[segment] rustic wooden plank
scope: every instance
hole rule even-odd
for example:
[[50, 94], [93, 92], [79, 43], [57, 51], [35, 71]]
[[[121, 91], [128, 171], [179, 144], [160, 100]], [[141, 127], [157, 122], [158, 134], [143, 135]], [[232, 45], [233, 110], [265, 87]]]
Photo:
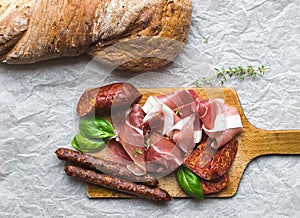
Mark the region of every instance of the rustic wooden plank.
[[[240, 181], [245, 170], [250, 161], [259, 156], [271, 154], [300, 154], [300, 130], [264, 130], [256, 128], [249, 122], [244, 113], [237, 94], [234, 90], [227, 88], [213, 88], [209, 89], [191, 88], [196, 91], [202, 99], [211, 98], [223, 98], [227, 104], [231, 105], [237, 108], [241, 117], [244, 131], [236, 137], [239, 143], [238, 151], [234, 162], [229, 172], [230, 180], [229, 186], [224, 190], [216, 194], [209, 195], [208, 197], [231, 197], [235, 195], [238, 189]], [[103, 188], [93, 185], [87, 184], [87, 195], [91, 198], [132, 198], [132, 196]], [[172, 197], [180, 198], [184, 198], [188, 197], [180, 188], [177, 183], [174, 172], [172, 174], [159, 180], [160, 183], [159, 187], [167, 190]], [[139, 89], [143, 96], [140, 102], [142, 105], [150, 95], [158, 95], [164, 93], [169, 93], [179, 89], [177, 88], [155, 88], [151, 89]]]

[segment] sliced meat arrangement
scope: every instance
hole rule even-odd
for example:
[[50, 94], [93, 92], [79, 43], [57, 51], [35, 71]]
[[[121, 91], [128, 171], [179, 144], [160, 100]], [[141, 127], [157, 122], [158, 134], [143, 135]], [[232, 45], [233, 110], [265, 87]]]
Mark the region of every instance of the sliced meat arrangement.
[[172, 93], [155, 96], [150, 96], [144, 104], [143, 109], [146, 114], [144, 121], [149, 126], [150, 130], [155, 132], [159, 132], [163, 135], [165, 135], [174, 141], [174, 142], [181, 150], [185, 154], [190, 153], [195, 146], [195, 143], [201, 142], [201, 129], [200, 122], [198, 114], [197, 102], [189, 90], [180, 90]]
[[[152, 120], [161, 121], [163, 127], [160, 132], [164, 135], [171, 135], [174, 125], [183, 119], [194, 115], [193, 120], [199, 120], [197, 116], [197, 103], [194, 98], [192, 94], [187, 90], [180, 90], [172, 93], [155, 96], [150, 96], [144, 104], [143, 109], [145, 111], [146, 115], [143, 122], [150, 124], [150, 129], [156, 131], [157, 131], [156, 126], [160, 126], [155, 122], [151, 122]], [[201, 122], [196, 122], [195, 127], [191, 126], [198, 130]], [[151, 123], [157, 124], [152, 126]], [[160, 117], [164, 119], [156, 118]], [[191, 138], [195, 138], [192, 135]]]
[[[81, 97], [77, 109], [78, 116], [84, 116], [94, 111], [99, 112], [110, 112], [111, 119], [116, 137], [109, 140], [105, 149], [108, 163], [116, 163], [115, 167], [97, 161], [91, 157], [72, 153], [73, 159], [69, 157], [65, 160], [78, 165], [78, 159], [84, 159], [88, 169], [99, 171], [95, 164], [101, 165], [101, 172], [108, 168], [109, 176], [71, 167], [66, 168], [67, 174], [80, 177], [89, 182], [116, 189], [129, 190], [129, 193], [140, 194], [157, 199], [164, 195], [161, 199], [170, 200], [168, 194], [160, 190], [152, 190], [146, 187], [127, 183], [123, 186], [106, 184], [106, 179], [124, 183], [110, 176], [115, 176], [122, 179], [129, 180], [133, 178], [138, 182], [146, 178], [145, 182], [154, 181], [171, 173], [184, 163], [187, 168], [200, 178], [204, 194], [219, 192], [229, 184], [228, 172], [235, 158], [238, 148], [238, 142], [234, 139], [235, 135], [242, 131], [241, 119], [236, 108], [226, 104], [220, 99], [201, 99], [194, 90], [180, 90], [156, 96], [150, 96], [143, 105], [137, 104], [142, 96], [135, 87], [127, 83], [117, 83], [86, 91]], [[161, 194], [155, 196], [146, 194], [153, 191]], [[137, 193], [132, 193], [133, 189], [139, 189]], [[110, 169], [114, 169], [114, 173], [109, 174]]]
[[[193, 90], [179, 90], [171, 93], [154, 96], [148, 98], [143, 106], [136, 104], [141, 96], [135, 87], [130, 84], [124, 83], [125, 84], [117, 83], [98, 88], [92, 99], [88, 98], [87, 102], [94, 102], [95, 107], [99, 110], [111, 109], [111, 116], [114, 128], [117, 135], [116, 141], [109, 142], [107, 148], [110, 152], [109, 158], [112, 160], [119, 159], [118, 163], [124, 163], [135, 175], [142, 175], [148, 173], [156, 173], [156, 176], [164, 176], [175, 170], [187, 158], [186, 162], [190, 161], [195, 155], [190, 155], [197, 143], [201, 142], [203, 131], [212, 141], [208, 149], [214, 150], [222, 147], [233, 138], [236, 134], [242, 130], [242, 126], [239, 114], [235, 108], [225, 104], [219, 99], [200, 99], [197, 93]], [[86, 107], [83, 104], [86, 94], [80, 98], [78, 109]], [[214, 175], [208, 176], [202, 176], [207, 179], [216, 177]], [[200, 153], [198, 149], [192, 153]], [[86, 93], [93, 93], [91, 90]], [[119, 108], [125, 105], [128, 107]], [[201, 155], [197, 158], [201, 159]]]
[[113, 123], [118, 136], [118, 140], [134, 163], [128, 165], [128, 168], [137, 175], [141, 175], [147, 172], [152, 173], [159, 177], [164, 176], [170, 173], [183, 163], [183, 161], [193, 149], [196, 143], [200, 142], [202, 134], [197, 104], [192, 94], [187, 90], [182, 90], [171, 93], [157, 96], [152, 96], [148, 98], [143, 107], [135, 103], [126, 114], [123, 122], [119, 122]]

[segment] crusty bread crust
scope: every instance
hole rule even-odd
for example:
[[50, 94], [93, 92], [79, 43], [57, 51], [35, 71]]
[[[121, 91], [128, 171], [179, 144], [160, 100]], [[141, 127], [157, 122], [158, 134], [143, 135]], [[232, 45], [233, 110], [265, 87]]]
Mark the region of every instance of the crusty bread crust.
[[144, 71], [153, 70], [164, 65], [173, 60], [181, 48], [188, 34], [191, 20], [192, 6], [191, 0], [91, 0], [71, 0], [67, 1], [61, 0], [52, 1], [42, 0], [20, 0], [14, 1], [0, 0], [0, 60], [5, 63], [12, 64], [28, 64], [50, 59], [66, 56], [76, 56], [86, 52], [100, 61], [118, 66], [119, 69], [125, 69], [135, 71]]

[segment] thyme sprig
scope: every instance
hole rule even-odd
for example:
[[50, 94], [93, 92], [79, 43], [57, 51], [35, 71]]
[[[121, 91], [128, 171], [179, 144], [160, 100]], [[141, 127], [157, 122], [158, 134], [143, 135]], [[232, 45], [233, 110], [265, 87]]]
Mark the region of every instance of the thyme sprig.
[[175, 110], [175, 115], [180, 116], [180, 117], [183, 116], [183, 113], [178, 109]]
[[144, 144], [145, 147], [148, 151], [151, 146], [150, 138], [147, 138]]
[[137, 148], [137, 150], [136, 148], [133, 154], [136, 159], [138, 155], [142, 155], [143, 153], [141, 149]]
[[270, 68], [263, 65], [256, 67], [250, 65], [246, 67], [239, 66], [237, 67], [229, 67], [228, 69], [222, 68], [221, 69], [215, 68], [216, 73], [210, 77], [204, 77], [200, 79], [196, 80], [196, 83], [195, 81], [197, 87], [201, 87], [205, 84], [210, 83], [215, 79], [220, 79], [220, 83], [223, 85], [229, 78], [233, 78], [233, 77], [237, 78], [241, 80], [245, 80], [246, 77], [250, 77], [255, 78], [258, 76], [264, 76], [264, 73], [268, 70], [270, 70]]
[[211, 35], [210, 35], [206, 37], [203, 37], [204, 41], [204, 44], [208, 44], [209, 38], [210, 40]]

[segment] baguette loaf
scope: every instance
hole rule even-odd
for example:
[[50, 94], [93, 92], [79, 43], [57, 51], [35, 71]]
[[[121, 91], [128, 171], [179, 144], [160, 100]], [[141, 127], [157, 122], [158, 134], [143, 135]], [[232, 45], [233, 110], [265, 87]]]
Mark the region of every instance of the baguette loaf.
[[28, 64], [55, 58], [69, 56], [76, 56], [86, 52], [100, 61], [118, 66], [119, 69], [125, 69], [135, 71], [144, 71], [153, 70], [166, 64], [176, 57], [188, 34], [191, 20], [192, 4], [191, 0], [70, 0], [66, 1], [62, 0], [49, 1], [45, 0], [0, 0], [0, 61], [9, 64]]

